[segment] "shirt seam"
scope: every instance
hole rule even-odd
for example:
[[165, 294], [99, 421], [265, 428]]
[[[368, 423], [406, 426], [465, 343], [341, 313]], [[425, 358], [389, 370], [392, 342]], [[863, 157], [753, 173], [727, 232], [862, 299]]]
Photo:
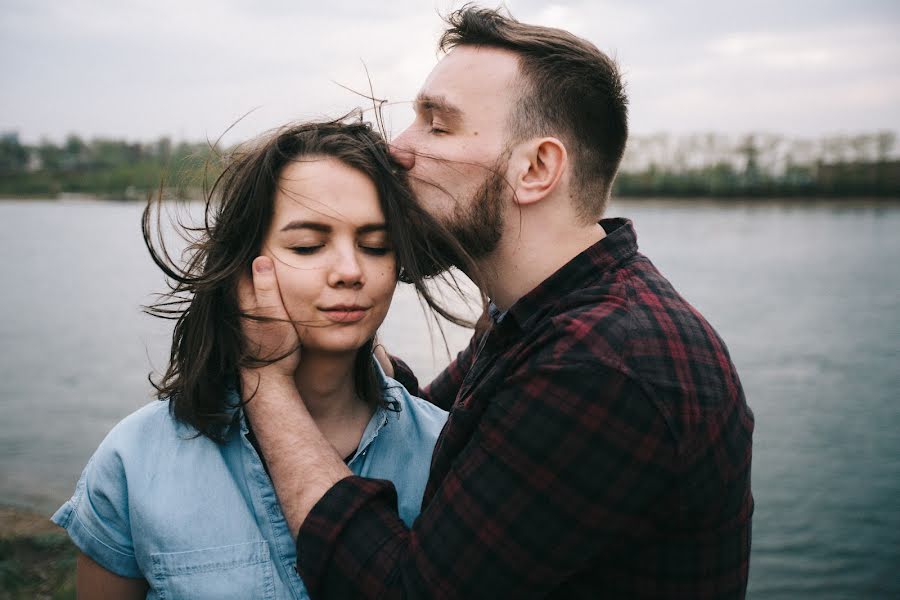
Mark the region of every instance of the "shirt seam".
[[104, 542], [85, 522], [78, 514], [77, 508], [73, 512], [73, 517], [88, 535], [99, 544], [117, 554], [133, 560], [137, 563], [136, 556], [130, 553], [124, 552]]

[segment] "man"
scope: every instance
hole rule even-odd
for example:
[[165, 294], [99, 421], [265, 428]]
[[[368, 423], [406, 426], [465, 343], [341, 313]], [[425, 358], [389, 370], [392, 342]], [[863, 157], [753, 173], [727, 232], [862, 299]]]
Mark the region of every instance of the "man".
[[[752, 417], [723, 341], [638, 250], [631, 222], [613, 219], [600, 222], [627, 138], [626, 101], [616, 65], [589, 43], [563, 31], [523, 24], [494, 11], [469, 7], [452, 15], [440, 45], [447, 53], [427, 79], [416, 100], [416, 122], [395, 141], [397, 160], [408, 171], [420, 203], [455, 232], [482, 268], [495, 319], [488, 333], [474, 340], [422, 395], [452, 412], [435, 449], [420, 517], [410, 530], [398, 519], [391, 483], [354, 477], [314, 426], [287, 374], [278, 372], [278, 363], [243, 374], [259, 392], [248, 408], [289, 524], [298, 534], [298, 569], [313, 598], [384, 597], [442, 598], [617, 597], [741, 598], [746, 590], [753, 502], [750, 490]], [[281, 316], [278, 288], [267, 258], [254, 262], [255, 297], [243, 300], [246, 308]], [[264, 328], [248, 334], [262, 347], [277, 350], [284, 340]]]

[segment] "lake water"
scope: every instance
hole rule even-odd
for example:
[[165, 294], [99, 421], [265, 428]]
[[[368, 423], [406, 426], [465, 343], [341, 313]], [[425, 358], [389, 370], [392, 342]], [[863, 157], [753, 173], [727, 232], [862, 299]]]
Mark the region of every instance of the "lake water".
[[[900, 598], [900, 261], [900, 203], [735, 204], [668, 202], [619, 202], [609, 212], [635, 220], [641, 248], [723, 335], [738, 366], [757, 424], [754, 441], [753, 489], [757, 504], [753, 527], [750, 596], [757, 598]], [[78, 475], [101, 438], [119, 419], [151, 399], [147, 372], [165, 366], [169, 325], [141, 314], [140, 308], [163, 283], [141, 244], [138, 205], [89, 202], [0, 202], [0, 361], [0, 502], [50, 512], [69, 496]], [[393, 352], [407, 358], [424, 381], [447, 362], [438, 334], [429, 338], [415, 297], [402, 285], [381, 336]], [[454, 352], [466, 343], [466, 333], [451, 328], [446, 339]]]

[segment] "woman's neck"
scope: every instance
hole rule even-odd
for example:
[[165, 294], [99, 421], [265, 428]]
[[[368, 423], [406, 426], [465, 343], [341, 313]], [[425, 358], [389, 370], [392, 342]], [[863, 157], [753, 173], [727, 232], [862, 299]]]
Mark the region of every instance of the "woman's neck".
[[354, 411], [361, 401], [357, 396], [354, 383], [354, 355], [330, 354], [303, 352], [300, 364], [295, 373], [295, 383], [307, 409], [315, 420], [338, 418]]
[[354, 373], [355, 354], [331, 354], [303, 352], [295, 377], [298, 392], [311, 416], [323, 434], [344, 457], [357, 447], [361, 436], [372, 414], [372, 408], [356, 393]]

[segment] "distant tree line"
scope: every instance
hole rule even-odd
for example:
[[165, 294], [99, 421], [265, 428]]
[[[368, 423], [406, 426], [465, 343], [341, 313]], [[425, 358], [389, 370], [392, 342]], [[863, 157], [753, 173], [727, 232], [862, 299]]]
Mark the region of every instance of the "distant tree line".
[[[631, 136], [615, 189], [615, 196], [650, 197], [799, 197], [900, 196], [900, 164], [896, 152], [896, 134], [890, 131], [871, 134], [833, 136], [816, 139], [796, 139], [770, 134], [752, 134], [736, 137], [717, 134]], [[117, 199], [141, 199], [164, 185], [169, 193], [185, 197], [199, 197], [203, 179], [217, 176], [219, 151], [207, 143], [174, 143], [167, 137], [147, 144], [108, 139], [85, 140], [73, 134], [61, 144], [44, 141], [36, 145], [21, 144], [16, 133], [0, 134], [0, 197], [55, 197], [65, 193], [86, 194]]]
[[873, 134], [830, 136], [817, 139], [796, 139], [770, 134], [751, 134], [737, 137], [711, 133], [679, 136], [664, 134], [630, 137], [616, 185], [616, 195], [621, 196], [778, 197], [879, 196], [900, 197], [900, 161], [895, 153], [896, 137], [895, 132], [885, 131]]
[[150, 143], [138, 143], [102, 138], [87, 141], [75, 135], [70, 136], [61, 144], [44, 141], [36, 145], [25, 145], [20, 143], [16, 134], [2, 134], [0, 138], [0, 196], [9, 197], [31, 196], [36, 197], [55, 197], [61, 194], [84, 194], [117, 199], [145, 199], [148, 194], [165, 186], [171, 193], [186, 197], [198, 196], [207, 164], [216, 175], [216, 153], [208, 143], [174, 143], [166, 137]]

